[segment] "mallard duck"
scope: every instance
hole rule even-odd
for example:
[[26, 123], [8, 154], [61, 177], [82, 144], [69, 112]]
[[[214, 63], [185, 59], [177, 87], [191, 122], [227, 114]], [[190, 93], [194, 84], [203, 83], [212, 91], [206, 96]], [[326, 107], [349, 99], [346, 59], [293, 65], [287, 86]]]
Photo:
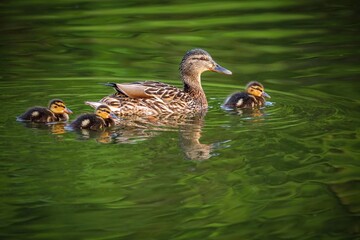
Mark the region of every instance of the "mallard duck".
[[114, 119], [118, 119], [117, 118], [108, 106], [104, 105], [101, 105], [96, 108], [95, 113], [91, 114], [86, 114], [80, 115], [77, 119], [73, 121], [70, 125], [73, 129], [82, 129], [99, 130], [103, 129], [107, 127], [110, 127], [115, 125], [115, 123]]
[[223, 105], [223, 107], [228, 108], [233, 108], [248, 109], [259, 108], [264, 106], [266, 102], [266, 98], [270, 98], [270, 94], [269, 96], [264, 90], [264, 88], [262, 84], [258, 82], [254, 81], [248, 83], [246, 87], [244, 92], [238, 92], [231, 95], [226, 99]]
[[44, 107], [34, 107], [30, 108], [24, 113], [17, 118], [20, 121], [27, 121], [39, 123], [47, 123], [52, 122], [67, 121], [69, 118], [68, 114], [72, 114], [72, 111], [66, 107], [64, 102], [62, 100], [58, 99], [54, 99], [49, 102], [48, 108]]
[[122, 117], [135, 115], [140, 116], [168, 115], [173, 114], [183, 114], [191, 112], [195, 112], [207, 109], [208, 103], [201, 84], [201, 74], [205, 71], [211, 71], [231, 75], [232, 72], [222, 67], [214, 61], [210, 55], [205, 50], [199, 49], [193, 49], [186, 53], [181, 62], [179, 70], [184, 86], [182, 90], [176, 87], [160, 82], [151, 81], [127, 83], [109, 83], [105, 85], [113, 87], [116, 91], [116, 93], [101, 99], [100, 102], [87, 102], [87, 104], [95, 107], [104, 103], [111, 107], [113, 112]]

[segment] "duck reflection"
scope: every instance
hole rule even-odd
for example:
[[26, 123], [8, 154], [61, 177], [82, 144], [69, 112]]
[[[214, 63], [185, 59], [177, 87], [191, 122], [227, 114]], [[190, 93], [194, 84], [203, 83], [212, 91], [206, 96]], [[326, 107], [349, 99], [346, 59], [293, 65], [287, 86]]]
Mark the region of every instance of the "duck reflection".
[[[98, 130], [98, 131], [86, 129], [77, 129], [72, 131], [78, 134], [78, 139], [83, 140], [87, 140], [94, 139], [98, 142], [103, 143], [111, 143], [112, 141], [111, 131], [107, 129]], [[67, 130], [70, 130], [69, 126], [68, 128], [67, 126]]]
[[184, 154], [186, 159], [202, 161], [208, 159], [213, 156], [214, 144], [204, 144], [200, 142], [205, 113], [199, 113], [190, 117], [186, 115], [170, 116], [161, 116], [148, 118], [124, 119], [121, 120], [120, 124], [112, 128], [107, 128], [100, 131], [96, 131], [83, 129], [75, 131], [85, 140], [95, 138], [97, 142], [106, 143], [133, 144], [142, 141], [148, 140], [162, 133], [177, 130], [179, 133], [179, 144]]
[[187, 124], [182, 124], [179, 128], [179, 134], [180, 146], [185, 155], [186, 158], [190, 160], [196, 160], [201, 161], [209, 159], [212, 155], [214, 148], [214, 144], [204, 144], [200, 142], [200, 140], [202, 133], [202, 129], [204, 122], [205, 113], [200, 113], [192, 118]]
[[213, 149], [212, 144], [202, 144], [200, 141], [204, 119], [206, 112], [199, 112], [191, 115], [179, 114], [175, 115], [157, 116], [153, 116], [145, 118], [138, 117], [124, 120], [120, 123], [123, 127], [115, 131], [115, 142], [120, 143], [132, 143], [136, 141], [149, 139], [163, 132], [178, 131], [179, 135], [180, 146], [186, 158], [192, 160], [205, 160], [210, 158]]

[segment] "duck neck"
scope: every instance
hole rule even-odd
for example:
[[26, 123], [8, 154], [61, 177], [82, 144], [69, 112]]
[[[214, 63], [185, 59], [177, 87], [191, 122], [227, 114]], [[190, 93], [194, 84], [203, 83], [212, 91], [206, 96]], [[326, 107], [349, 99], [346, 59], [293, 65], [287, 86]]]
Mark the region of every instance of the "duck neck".
[[191, 97], [192, 96], [196, 103], [201, 106], [202, 110], [208, 107], [207, 99], [206, 98], [205, 94], [201, 85], [201, 73], [196, 74], [198, 75], [188, 75], [184, 74], [183, 73], [182, 78], [184, 85], [184, 92], [188, 93]]

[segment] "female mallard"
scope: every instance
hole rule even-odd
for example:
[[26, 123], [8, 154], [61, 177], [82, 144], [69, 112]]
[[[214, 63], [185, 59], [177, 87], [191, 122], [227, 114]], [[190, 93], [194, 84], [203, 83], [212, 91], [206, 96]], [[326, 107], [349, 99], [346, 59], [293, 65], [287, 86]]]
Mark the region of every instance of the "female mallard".
[[264, 88], [262, 84], [258, 82], [254, 81], [253, 82], [249, 82], [246, 87], [244, 92], [238, 92], [231, 95], [226, 99], [223, 105], [226, 108], [233, 108], [248, 109], [259, 108], [264, 106], [266, 102], [265, 97], [270, 98], [270, 94], [269, 96], [264, 90]]
[[211, 71], [231, 75], [231, 71], [224, 68], [217, 64], [207, 52], [201, 49], [194, 49], [187, 52], [183, 58], [180, 65], [180, 73], [184, 86], [182, 90], [168, 84], [159, 82], [151, 81], [117, 84], [118, 83], [108, 83], [107, 85], [113, 87], [117, 92], [100, 100], [100, 102], [87, 102], [87, 104], [95, 107], [104, 103], [111, 107], [112, 111], [119, 116], [129, 116], [133, 115], [142, 116], [180, 114], [199, 111], [207, 109], [208, 105], [206, 97], [201, 84], [201, 74], [205, 71]]
[[114, 115], [109, 107], [105, 105], [101, 105], [96, 108], [96, 109], [94, 114], [84, 114], [80, 116], [69, 125], [74, 129], [85, 129], [96, 130], [100, 130], [104, 128], [114, 126], [116, 122], [113, 120], [118, 118]]
[[66, 107], [64, 102], [62, 100], [58, 99], [54, 99], [49, 102], [49, 104], [48, 108], [44, 107], [33, 107], [29, 109], [24, 113], [17, 118], [20, 121], [28, 121], [40, 123], [45, 123], [63, 121], [67, 121], [69, 118], [68, 114], [72, 114], [72, 111]]

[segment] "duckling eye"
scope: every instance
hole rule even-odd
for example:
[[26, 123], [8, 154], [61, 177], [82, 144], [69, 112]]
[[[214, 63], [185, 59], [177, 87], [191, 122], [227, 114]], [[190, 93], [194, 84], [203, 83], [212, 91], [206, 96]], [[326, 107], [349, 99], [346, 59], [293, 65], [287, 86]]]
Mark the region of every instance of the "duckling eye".
[[204, 57], [200, 57], [200, 60], [207, 61], [208, 61], [208, 59]]
[[253, 88], [253, 89], [258, 91], [263, 92], [263, 90], [259, 88]]
[[65, 108], [65, 106], [57, 104], [58, 103], [55, 103], [53, 104], [54, 108], [59, 108], [57, 107], [61, 108]]

